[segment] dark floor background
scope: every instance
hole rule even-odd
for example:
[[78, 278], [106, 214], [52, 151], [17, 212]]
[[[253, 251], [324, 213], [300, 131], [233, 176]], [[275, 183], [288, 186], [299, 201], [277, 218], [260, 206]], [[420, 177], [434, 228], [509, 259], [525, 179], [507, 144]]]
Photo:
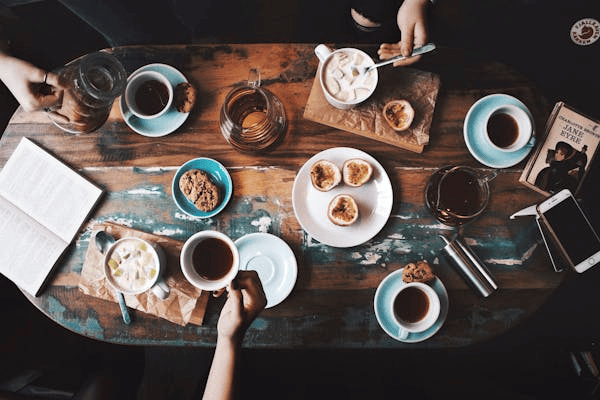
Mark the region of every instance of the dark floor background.
[[[597, 382], [584, 371], [582, 376], [576, 375], [568, 354], [589, 351], [598, 357], [600, 338], [600, 268], [581, 275], [573, 275], [549, 302], [533, 318], [494, 340], [469, 347], [445, 351], [379, 350], [244, 350], [242, 376], [243, 397], [271, 399], [336, 398], [445, 398], [453, 395], [468, 398], [552, 399], [557, 398], [579, 399], [600, 398], [593, 392]], [[600, 116], [599, 100], [600, 41], [589, 48], [579, 48], [568, 42], [568, 27], [579, 18], [592, 17], [600, 20], [597, 1], [544, 2], [544, 7], [534, 0], [474, 2], [467, 8], [462, 1], [440, 0], [436, 6], [441, 14], [433, 17], [436, 43], [467, 47], [479, 53], [514, 65], [544, 88], [550, 100], [563, 100], [596, 117]], [[32, 306], [12, 283], [0, 275], [1, 328], [0, 333], [0, 383], [25, 370], [37, 370], [45, 373], [36, 383], [41, 385], [70, 389], [85, 378], [89, 371], [99, 366], [127, 375], [131, 384], [140, 382], [139, 399], [190, 399], [196, 394], [212, 358], [211, 349], [135, 348], [101, 343], [78, 336], [53, 323]], [[239, 18], [232, 25], [202, 26], [190, 41], [345, 43], [379, 41], [353, 31], [345, 13], [345, 0], [332, 0], [326, 7], [318, 2], [293, 0], [232, 2]], [[52, 69], [84, 53], [108, 46], [108, 41], [58, 2], [49, 0], [18, 7], [13, 11], [26, 21], [32, 38], [23, 54], [39, 65]], [[0, 124], [2, 128], [18, 104], [0, 86]], [[596, 183], [586, 188], [586, 207], [597, 227], [600, 221]], [[520, 3], [524, 11], [518, 15], [506, 15], [505, 9], [508, 3]], [[496, 32], [493, 36], [463, 34], [483, 29]], [[519, 38], [526, 46], [513, 45]]]

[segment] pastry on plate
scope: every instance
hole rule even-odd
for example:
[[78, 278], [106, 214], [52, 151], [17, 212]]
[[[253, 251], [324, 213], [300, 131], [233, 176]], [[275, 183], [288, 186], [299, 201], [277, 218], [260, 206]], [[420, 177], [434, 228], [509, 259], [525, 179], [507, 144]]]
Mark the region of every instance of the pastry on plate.
[[362, 159], [357, 158], [351, 159], [344, 162], [342, 170], [343, 181], [348, 185], [354, 187], [359, 187], [363, 185], [370, 180], [373, 173], [373, 169], [370, 163]]
[[316, 189], [320, 191], [328, 191], [332, 189], [340, 183], [342, 178], [341, 172], [337, 165], [328, 160], [318, 160], [311, 166], [310, 173], [311, 182]]
[[329, 204], [327, 214], [329, 219], [335, 224], [341, 226], [349, 226], [353, 224], [358, 220], [359, 214], [358, 206], [354, 198], [347, 194], [339, 194], [332, 199]]

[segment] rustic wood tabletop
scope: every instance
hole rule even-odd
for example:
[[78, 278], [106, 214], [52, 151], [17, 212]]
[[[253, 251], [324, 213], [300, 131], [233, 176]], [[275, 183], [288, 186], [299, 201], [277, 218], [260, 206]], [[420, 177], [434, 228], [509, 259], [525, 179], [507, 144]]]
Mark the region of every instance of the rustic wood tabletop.
[[[421, 154], [305, 119], [303, 115], [316, 75], [318, 63], [313, 44], [200, 45], [138, 46], [111, 49], [129, 73], [149, 63], [166, 63], [178, 69], [198, 90], [198, 100], [188, 119], [171, 134], [160, 137], [145, 137], [133, 131], [123, 120], [116, 100], [108, 120], [101, 128], [89, 134], [71, 135], [54, 126], [43, 112], [26, 113], [19, 107], [0, 140], [0, 167], [5, 164], [22, 137], [27, 137], [106, 190], [102, 200], [53, 273], [51, 281], [39, 297], [28, 299], [51, 319], [74, 332], [103, 341], [139, 345], [213, 346], [216, 341], [216, 324], [223, 299], [209, 299], [203, 323], [182, 325], [135, 310], [133, 324], [124, 326], [117, 303], [84, 294], [79, 287], [82, 270], [94, 225], [111, 222], [181, 242], [196, 232], [209, 229], [221, 231], [235, 240], [253, 232], [268, 232], [281, 238], [291, 247], [298, 264], [298, 276], [292, 292], [283, 302], [264, 311], [249, 329], [243, 345], [254, 348], [375, 348], [396, 347], [437, 348], [458, 347], [490, 339], [518, 325], [540, 308], [568, 274], [554, 272], [533, 219], [508, 220], [511, 213], [541, 200], [542, 196], [517, 182], [526, 161], [504, 168], [492, 168], [482, 164], [470, 154], [463, 136], [463, 125], [468, 111], [480, 97], [504, 92], [521, 100], [532, 113], [538, 135], [553, 106], [531, 82], [504, 64], [474, 58], [459, 50], [442, 48], [426, 56], [413, 68], [439, 75], [440, 86], [429, 131], [429, 141]], [[336, 147], [350, 147], [368, 153], [380, 163], [391, 181], [393, 198], [391, 214], [381, 230], [364, 243], [348, 248], [333, 247], [315, 240], [299, 223], [292, 204], [292, 190], [297, 172], [314, 154]], [[454, 164], [469, 165], [483, 172], [494, 170], [498, 176], [490, 182], [491, 200], [483, 216], [461, 228], [461, 235], [487, 266], [500, 288], [488, 298], [479, 298], [444, 259], [439, 234], [450, 236], [454, 230], [436, 221], [424, 205], [424, 189], [430, 175], [440, 167]], [[448, 292], [448, 314], [439, 331], [425, 341], [407, 343], [393, 339], [380, 327], [374, 311], [374, 295], [383, 279], [409, 262], [426, 259]], [[238, 152], [226, 142], [219, 129], [219, 111], [229, 89], [246, 81], [250, 67], [261, 70], [262, 84], [282, 101], [288, 121], [287, 133], [279, 145], [266, 153], [252, 154]], [[199, 156], [215, 159], [226, 167], [233, 181], [233, 197], [221, 214], [205, 219], [190, 218], [172, 201], [171, 184], [177, 169], [184, 163]], [[376, 46], [360, 46], [373, 56]], [[386, 73], [403, 74], [402, 70], [389, 69]]]

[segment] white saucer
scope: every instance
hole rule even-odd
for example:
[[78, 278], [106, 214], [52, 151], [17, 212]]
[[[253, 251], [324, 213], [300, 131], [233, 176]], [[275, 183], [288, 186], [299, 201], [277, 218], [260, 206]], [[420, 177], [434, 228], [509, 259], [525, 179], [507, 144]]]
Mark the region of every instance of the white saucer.
[[480, 99], [471, 107], [466, 116], [464, 123], [464, 139], [469, 150], [476, 159], [483, 164], [493, 168], [506, 168], [517, 164], [527, 156], [535, 145], [535, 140], [521, 149], [513, 152], [504, 152], [494, 149], [487, 145], [484, 139], [486, 124], [486, 116], [495, 108], [501, 105], [514, 105], [521, 108], [526, 112], [530, 119], [534, 133], [535, 131], [534, 121], [530, 111], [521, 101], [509, 95], [503, 94], [493, 94]]
[[290, 247], [280, 238], [274, 235], [267, 233], [254, 233], [243, 236], [235, 241], [240, 257], [240, 270], [255, 270], [258, 274], [264, 289], [267, 300], [266, 308], [272, 307], [282, 302], [291, 292], [295, 284], [297, 276], [297, 264], [295, 256]]
[[380, 325], [388, 335], [397, 340], [408, 343], [414, 343], [423, 341], [433, 336], [443, 325], [446, 319], [449, 308], [449, 298], [445, 287], [441, 280], [437, 277], [428, 283], [436, 292], [440, 299], [440, 304], [441, 308], [439, 317], [432, 327], [422, 332], [416, 333], [410, 332], [406, 338], [402, 339], [398, 336], [399, 325], [396, 321], [393, 314], [392, 303], [393, 297], [399, 287], [406, 285], [402, 278], [402, 268], [388, 275], [380, 284], [375, 294], [374, 303], [375, 314]]
[[[144, 136], [151, 137], [161, 137], [173, 132], [185, 122], [189, 115], [189, 113], [178, 112], [173, 104], [166, 113], [159, 117], [151, 119], [142, 119], [132, 114], [122, 96], [120, 102], [120, 108], [123, 118], [128, 126], [136, 132]], [[174, 89], [178, 84], [188, 81], [180, 71], [169, 65], [156, 63], [146, 65], [133, 72], [128, 79], [128, 83], [133, 76], [142, 71], [154, 71], [159, 72], [166, 76]]]

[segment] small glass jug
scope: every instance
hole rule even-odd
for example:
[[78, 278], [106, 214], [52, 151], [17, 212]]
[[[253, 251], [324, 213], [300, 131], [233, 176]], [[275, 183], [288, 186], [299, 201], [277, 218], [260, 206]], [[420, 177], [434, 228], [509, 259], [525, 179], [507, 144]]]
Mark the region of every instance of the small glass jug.
[[48, 115], [55, 125], [70, 133], [88, 133], [97, 129], [108, 119], [114, 100], [121, 95], [126, 85], [127, 75], [125, 70], [117, 58], [106, 52], [100, 51], [91, 53], [69, 63], [57, 72], [60, 84], [65, 88], [62, 97], [62, 102], [50, 108]]
[[464, 224], [478, 217], [486, 208], [490, 198], [490, 194], [488, 182], [496, 177], [496, 173], [492, 171], [486, 174], [466, 166], [446, 166], [433, 173], [429, 180], [425, 190], [425, 199], [426, 205], [437, 219], [446, 225], [455, 226]]
[[234, 88], [227, 94], [220, 113], [220, 129], [226, 140], [237, 150], [244, 152], [254, 153], [267, 150], [279, 143], [285, 134], [287, 126], [287, 121], [283, 104], [275, 95], [266, 89], [260, 87], [261, 80], [259, 70], [251, 69], [249, 74], [248, 83]]

